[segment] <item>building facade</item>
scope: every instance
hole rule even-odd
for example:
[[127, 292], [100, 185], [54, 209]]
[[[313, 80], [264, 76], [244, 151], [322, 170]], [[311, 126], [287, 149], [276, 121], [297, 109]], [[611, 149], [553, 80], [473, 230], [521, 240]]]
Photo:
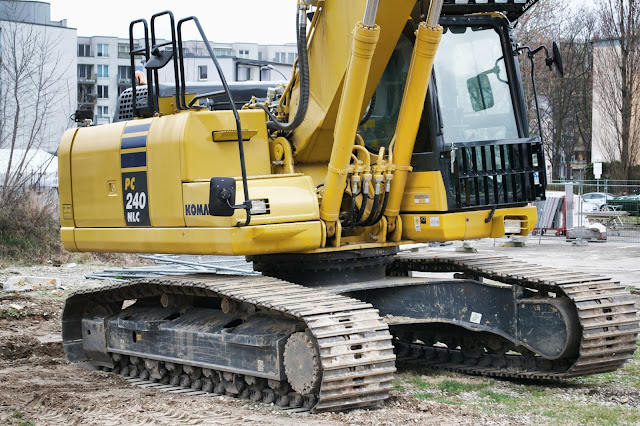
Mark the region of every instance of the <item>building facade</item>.
[[[132, 73], [130, 59], [130, 44], [128, 39], [103, 36], [77, 37], [77, 109], [94, 111], [94, 124], [105, 124], [112, 121], [119, 94], [131, 86]], [[227, 81], [287, 81], [291, 74], [292, 66], [297, 56], [297, 48], [295, 44], [274, 45], [262, 45], [255, 43], [212, 44], [212, 46]], [[185, 41], [184, 46], [184, 66], [185, 80], [189, 83], [213, 83], [220, 82], [219, 76], [203, 42], [199, 41]], [[159, 71], [159, 83], [174, 84], [174, 68], [171, 62]], [[138, 71], [143, 69], [143, 61], [137, 56], [135, 66]], [[138, 49], [144, 44], [144, 40], [135, 40], [134, 49]], [[157, 42], [164, 43], [164, 39]]]
[[640, 72], [640, 63], [636, 60], [629, 63], [630, 70], [628, 79], [633, 87], [639, 87], [632, 91], [631, 108], [629, 120], [629, 130], [628, 145], [626, 150], [622, 148], [622, 135], [623, 129], [621, 117], [621, 111], [623, 103], [621, 92], [621, 73], [617, 61], [621, 60], [620, 45], [619, 40], [595, 40], [593, 44], [594, 65], [593, 80], [592, 127], [592, 162], [605, 162], [605, 163], [621, 161], [622, 152], [627, 151], [627, 161], [632, 165], [640, 165], [640, 96], [636, 95], [640, 92], [640, 80], [638, 76]]
[[50, 152], [55, 152], [65, 130], [73, 125], [71, 117], [77, 106], [76, 101], [77, 58], [76, 53], [77, 34], [76, 29], [67, 27], [66, 20], [58, 21], [50, 21], [50, 4], [36, 1], [0, 1], [0, 58], [3, 64], [0, 77], [0, 119], [4, 124], [0, 130], [0, 149], [12, 146], [18, 149], [34, 150], [38, 148]]

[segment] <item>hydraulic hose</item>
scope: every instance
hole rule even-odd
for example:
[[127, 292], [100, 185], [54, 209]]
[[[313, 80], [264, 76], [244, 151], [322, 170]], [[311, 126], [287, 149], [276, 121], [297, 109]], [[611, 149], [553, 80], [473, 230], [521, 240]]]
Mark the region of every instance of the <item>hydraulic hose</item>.
[[297, 128], [304, 120], [308, 108], [310, 87], [309, 82], [309, 68], [307, 52], [306, 17], [306, 7], [300, 5], [296, 19], [297, 33], [298, 62], [300, 69], [299, 75], [300, 77], [300, 99], [296, 113], [292, 121], [285, 123], [280, 122], [266, 106], [262, 104], [257, 104], [257, 106], [263, 109], [267, 114], [271, 121], [267, 122], [267, 128], [271, 130], [276, 130], [286, 132], [290, 132]]
[[361, 126], [365, 124], [370, 119], [372, 115], [376, 105], [377, 91], [375, 91], [372, 97], [367, 111], [365, 115], [361, 120], [359, 124], [359, 126]]

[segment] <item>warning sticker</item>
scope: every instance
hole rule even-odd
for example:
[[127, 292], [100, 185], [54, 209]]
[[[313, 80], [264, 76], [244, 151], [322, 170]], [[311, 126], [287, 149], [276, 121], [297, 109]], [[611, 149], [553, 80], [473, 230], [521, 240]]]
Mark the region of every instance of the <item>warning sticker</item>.
[[432, 227], [439, 227], [440, 225], [440, 218], [438, 217], [430, 217], [429, 219], [431, 228]]
[[476, 312], [472, 312], [471, 314], [470, 321], [471, 323], [480, 324], [482, 318], [482, 314]]
[[419, 232], [420, 230], [421, 232], [421, 221], [419, 216], [415, 216], [414, 219], [414, 223], [415, 231]]
[[415, 195], [414, 199], [414, 203], [417, 204], [430, 204], [430, 196], [428, 195]]

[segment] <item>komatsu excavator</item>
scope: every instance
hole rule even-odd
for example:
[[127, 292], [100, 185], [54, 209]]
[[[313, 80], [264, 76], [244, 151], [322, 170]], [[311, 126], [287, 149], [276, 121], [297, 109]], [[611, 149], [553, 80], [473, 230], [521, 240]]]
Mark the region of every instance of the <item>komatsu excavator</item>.
[[[62, 244], [69, 251], [236, 255], [247, 256], [261, 276], [175, 276], [126, 282], [75, 293], [68, 298], [63, 315], [63, 342], [69, 362], [90, 362], [98, 368], [147, 381], [308, 409], [318, 412], [373, 406], [387, 399], [398, 360], [472, 374], [552, 380], [616, 370], [634, 353], [639, 326], [631, 294], [606, 277], [516, 262], [505, 256], [442, 252], [398, 253], [401, 244], [527, 235], [536, 223], [536, 209], [529, 204], [545, 197], [545, 160], [542, 141], [529, 135], [526, 105], [517, 56], [547, 53], [547, 65], [561, 65], [558, 56], [519, 45], [512, 38], [513, 23], [536, 1], [514, 0], [380, 0], [309, 0], [296, 2], [298, 55], [289, 84], [238, 105], [196, 17], [174, 21], [173, 13], [164, 12], [130, 23], [131, 65], [145, 61], [147, 85], [133, 86], [121, 96], [118, 115], [112, 124], [67, 130], [58, 149]], [[201, 94], [184, 80], [183, 26], [196, 26], [220, 76], [220, 90]], [[159, 87], [158, 71], [165, 66], [175, 74], [175, 87]], [[170, 24], [171, 41], [158, 41], [155, 31], [161, 21]], [[414, 272], [455, 272], [455, 278], [425, 278]], [[134, 46], [134, 30], [144, 32], [143, 46]]]

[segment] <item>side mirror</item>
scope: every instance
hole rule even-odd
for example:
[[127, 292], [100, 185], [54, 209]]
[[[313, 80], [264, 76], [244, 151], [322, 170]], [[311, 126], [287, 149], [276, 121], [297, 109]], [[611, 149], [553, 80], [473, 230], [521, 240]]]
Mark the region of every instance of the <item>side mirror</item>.
[[467, 85], [471, 103], [474, 111], [477, 112], [485, 110], [493, 107], [495, 103], [490, 81], [486, 74], [482, 73], [467, 80]]
[[229, 217], [233, 216], [236, 192], [236, 182], [234, 178], [224, 177], [213, 177], [210, 182], [209, 213], [212, 216]]
[[558, 44], [554, 41], [552, 45], [552, 57], [547, 56], [545, 63], [551, 69], [555, 65], [556, 70], [560, 76], [564, 76], [564, 72], [562, 58]]

